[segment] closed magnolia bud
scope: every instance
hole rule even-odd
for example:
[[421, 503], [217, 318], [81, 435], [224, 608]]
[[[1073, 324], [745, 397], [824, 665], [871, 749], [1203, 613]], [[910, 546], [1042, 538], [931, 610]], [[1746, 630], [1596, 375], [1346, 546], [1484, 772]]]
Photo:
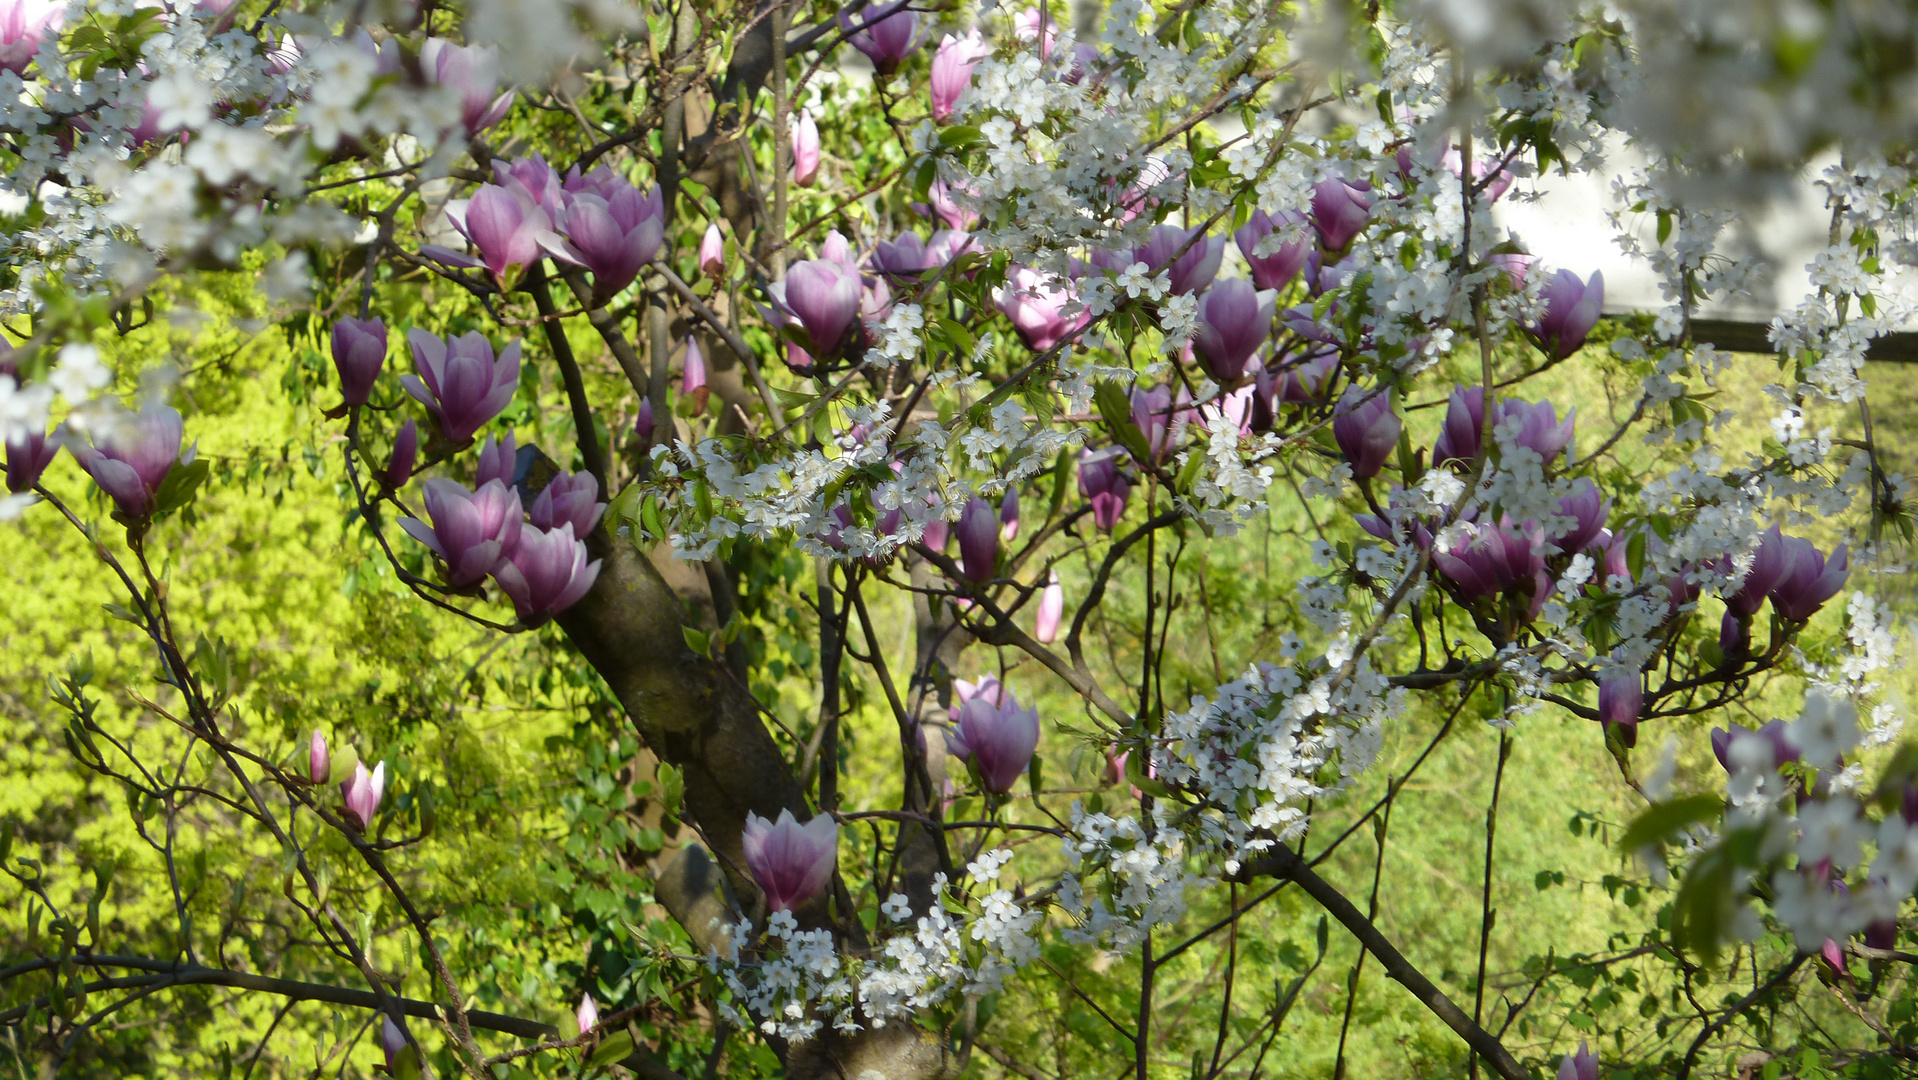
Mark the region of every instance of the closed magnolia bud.
[[590, 1031], [598, 1024], [598, 1011], [595, 1003], [590, 995], [583, 995], [576, 1013], [577, 1022], [581, 1035]]
[[388, 487], [396, 489], [404, 487], [412, 475], [418, 454], [418, 433], [416, 421], [409, 419], [403, 426], [395, 441], [390, 459], [380, 477]]
[[342, 317], [334, 322], [331, 332], [331, 352], [340, 379], [343, 402], [350, 406], [365, 405], [369, 399], [387, 353], [387, 329], [381, 319], [362, 320]]
[[793, 159], [793, 181], [802, 187], [811, 185], [816, 177], [821, 160], [820, 136], [815, 122], [809, 110], [802, 108], [797, 115], [790, 134]]
[[1050, 644], [1056, 639], [1063, 616], [1063, 591], [1057, 571], [1053, 569], [1050, 573], [1048, 583], [1041, 595], [1035, 625], [1035, 637], [1041, 644]]
[[698, 266], [701, 272], [710, 277], [719, 278], [724, 274], [724, 242], [717, 223], [711, 223], [705, 232], [698, 253]]
[[311, 737], [309, 751], [309, 780], [315, 784], [323, 784], [329, 779], [331, 767], [331, 755], [326, 741], [321, 731], [315, 730]]

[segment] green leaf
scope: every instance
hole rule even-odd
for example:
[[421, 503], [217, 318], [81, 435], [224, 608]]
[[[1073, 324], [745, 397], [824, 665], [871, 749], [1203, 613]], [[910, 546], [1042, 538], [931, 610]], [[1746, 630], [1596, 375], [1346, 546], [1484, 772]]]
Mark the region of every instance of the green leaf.
[[1659, 843], [1685, 829], [1717, 818], [1723, 811], [1723, 801], [1718, 795], [1701, 793], [1654, 804], [1638, 815], [1625, 829], [1618, 842], [1619, 848], [1629, 855], [1649, 844]]
[[587, 1067], [596, 1068], [610, 1065], [625, 1058], [634, 1052], [635, 1046], [633, 1038], [628, 1031], [622, 1030], [604, 1038], [587, 1059]]
[[175, 467], [168, 472], [155, 494], [153, 511], [156, 516], [163, 515], [188, 505], [199, 487], [208, 477], [210, 470], [210, 461], [202, 459], [187, 465]]
[[360, 760], [356, 748], [349, 744], [336, 749], [332, 755], [327, 783], [338, 784], [350, 779], [356, 766]]
[[1149, 460], [1150, 454], [1145, 435], [1132, 420], [1130, 396], [1116, 382], [1102, 381], [1095, 390], [1094, 399], [1096, 407], [1109, 432], [1117, 442], [1141, 461]]
[[681, 769], [671, 764], [661, 763], [656, 770], [656, 778], [662, 803], [667, 813], [677, 815], [685, 788], [684, 775]]
[[709, 653], [710, 642], [707, 634], [691, 627], [682, 627], [682, 634], [689, 648], [697, 655], [705, 656]]

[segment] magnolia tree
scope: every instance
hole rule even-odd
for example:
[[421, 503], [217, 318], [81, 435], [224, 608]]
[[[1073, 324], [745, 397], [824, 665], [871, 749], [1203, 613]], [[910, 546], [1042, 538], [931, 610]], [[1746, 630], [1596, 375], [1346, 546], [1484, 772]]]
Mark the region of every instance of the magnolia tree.
[[[1691, 1074], [1748, 1047], [1808, 1046], [1861, 1071], [1918, 1055], [1900, 924], [1918, 879], [1918, 772], [1880, 685], [1896, 650], [1890, 613], [1863, 588], [1909, 535], [1904, 485], [1876, 443], [1862, 370], [1866, 345], [1908, 313], [1894, 286], [1910, 249], [1913, 17], [1904, 6], [1430, 1], [1324, 7], [1207, 2], [992, 9], [945, 3], [310, 3], [3, 0], [0, 31], [6, 193], [5, 515], [64, 519], [97, 559], [68, 569], [120, 590], [109, 610], [147, 638], [153, 683], [100, 689], [79, 666], [51, 684], [78, 764], [123, 788], [178, 924], [151, 956], [127, 953], [99, 917], [110, 884], [62, 889], [7, 825], [18, 916], [1, 1017], [23, 1066], [55, 1070], [113, 1025], [195, 985], [349, 1011], [394, 1077], [624, 1066], [648, 1077], [775, 1066], [796, 1077], [1053, 1076], [1064, 1053], [993, 1041], [1041, 985], [1093, 1019], [1078, 1053], [1092, 1074], [1254, 1076], [1319, 961], [1267, 987], [1233, 985], [1280, 897], [1308, 897], [1320, 955], [1341, 934], [1408, 994], [1403, 1003], [1452, 1032], [1455, 1069], [1504, 1077]], [[643, 745], [660, 814], [685, 826], [651, 863], [653, 897], [676, 924], [673, 985], [591, 984], [569, 1019], [484, 1011], [419, 886], [434, 763], [399, 761], [320, 714], [289, 738], [236, 695], [228, 645], [179, 615], [169, 552], [190, 537], [211, 470], [163, 380], [113, 368], [114, 342], [168, 316], [186, 284], [238, 270], [333, 361], [323, 414], [302, 414], [345, 478], [343, 517], [421, 604], [583, 662]], [[1640, 809], [1607, 827], [1622, 877], [1664, 906], [1615, 956], [1544, 960], [1488, 995], [1497, 799], [1513, 740], [1547, 725], [1581, 731]], [[1378, 920], [1378, 882], [1335, 885], [1319, 869], [1356, 835], [1379, 845], [1408, 777], [1367, 774], [1417, 716], [1434, 747], [1489, 722], [1499, 746], [1468, 951], [1432, 962]], [[1808, 174], [1827, 200], [1830, 239], [1760, 358], [1719, 352], [1693, 335], [1699, 304], [1739, 297], [1758, 271], [1729, 238], [1739, 217]], [[1551, 172], [1608, 177], [1620, 242], [1664, 284], [1664, 307], [1601, 324], [1605, 282], [1591, 267], [1542, 265], [1495, 215]], [[1166, 668], [1205, 593], [1205, 559], [1250, 561], [1248, 535], [1291, 545], [1263, 631], [1200, 682]], [[172, 839], [203, 806], [252, 840], [247, 873], [283, 883], [260, 921], [198, 917]], [[1541, 987], [1610, 985], [1627, 963], [1652, 1037], [1526, 1025]], [[1166, 1006], [1168, 964], [1213, 956], [1206, 1017]], [[1818, 1000], [1856, 1036], [1780, 1034]], [[1674, 763], [1709, 746], [1723, 772], [1683, 773]], [[101, 692], [141, 703], [120, 721], [99, 711]], [[773, 587], [807, 605], [768, 613]]]

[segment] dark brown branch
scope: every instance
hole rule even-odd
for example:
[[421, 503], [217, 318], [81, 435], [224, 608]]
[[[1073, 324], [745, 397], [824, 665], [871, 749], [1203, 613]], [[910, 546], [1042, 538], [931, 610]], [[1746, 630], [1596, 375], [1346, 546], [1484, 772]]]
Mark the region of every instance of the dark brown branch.
[[1387, 974], [1406, 988], [1492, 1066], [1495, 1072], [1506, 1080], [1532, 1080], [1531, 1074], [1523, 1068], [1497, 1038], [1481, 1027], [1400, 953], [1393, 943], [1340, 892], [1313, 871], [1291, 849], [1281, 846], [1246, 865], [1236, 880], [1245, 881], [1261, 875], [1293, 880], [1379, 959]]

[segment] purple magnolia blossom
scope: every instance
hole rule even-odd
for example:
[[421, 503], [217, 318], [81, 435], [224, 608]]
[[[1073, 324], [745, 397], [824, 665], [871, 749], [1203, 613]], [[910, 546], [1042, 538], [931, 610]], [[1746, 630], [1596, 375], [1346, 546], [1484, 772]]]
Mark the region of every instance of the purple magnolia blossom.
[[1020, 707], [1010, 690], [999, 686], [997, 695], [975, 694], [958, 708], [959, 734], [964, 746], [977, 766], [982, 784], [990, 792], [1001, 795], [1008, 793], [1021, 775], [1027, 771], [1039, 739], [1039, 718], [1035, 709]]
[[1014, 16], [1013, 23], [1016, 40], [1024, 42], [1037, 42], [1041, 60], [1050, 58], [1056, 37], [1057, 21], [1049, 17], [1044, 5], [1024, 9]]
[[951, 229], [963, 232], [969, 232], [980, 221], [980, 214], [954, 197], [956, 189], [949, 187], [944, 180], [936, 180], [930, 187], [928, 195], [930, 205], [914, 204], [915, 208], [928, 216], [936, 218]]
[[891, 280], [904, 281], [915, 279], [932, 265], [927, 257], [926, 244], [918, 235], [909, 231], [901, 231], [894, 241], [879, 240], [875, 246], [872, 257], [873, 267]]
[[1393, 410], [1390, 391], [1365, 393], [1354, 388], [1343, 397], [1333, 421], [1333, 436], [1356, 478], [1364, 479], [1377, 475], [1396, 448], [1403, 423]]
[[[847, 41], [866, 56], [872, 63], [877, 73], [883, 77], [892, 75], [903, 61], [915, 48], [918, 23], [916, 14], [906, 8], [907, 0], [894, 0], [889, 3], [864, 6], [856, 18], [849, 17], [847, 10], [842, 8], [838, 15], [839, 26], [848, 34]], [[854, 26], [864, 27], [854, 33]]]
[[576, 539], [572, 521], [563, 521], [555, 528], [529, 527], [521, 530], [507, 557], [494, 567], [492, 574], [499, 587], [510, 598], [521, 621], [530, 623], [554, 615], [578, 602], [592, 586], [602, 566], [600, 559], [588, 562], [585, 542]]
[[572, 526], [575, 536], [583, 538], [592, 532], [604, 514], [607, 504], [598, 501], [598, 482], [591, 473], [561, 473], [550, 482], [535, 499], [528, 513], [530, 524], [539, 529], [552, 530], [566, 523]]
[[1599, 682], [1597, 709], [1604, 724], [1635, 728], [1639, 718], [1643, 700], [1643, 681], [1639, 670], [1623, 665], [1614, 666]]
[[328, 781], [331, 771], [331, 757], [327, 741], [321, 732], [316, 729], [311, 736], [309, 746], [309, 769], [308, 776], [311, 783], [320, 784]]
[[1168, 273], [1171, 294], [1195, 294], [1206, 289], [1217, 275], [1222, 260], [1225, 238], [1200, 235], [1198, 229], [1188, 230], [1172, 225], [1160, 225], [1150, 231], [1147, 242], [1132, 251], [1131, 262], [1144, 262], [1153, 273], [1164, 270]]
[[1536, 527], [1522, 528], [1514, 526], [1508, 519], [1495, 526], [1489, 523], [1468, 523], [1460, 526], [1460, 536], [1449, 551], [1433, 550], [1434, 563], [1468, 601], [1497, 595], [1514, 586], [1531, 583], [1535, 599], [1551, 585], [1545, 571], [1542, 533]]
[[1774, 770], [1787, 763], [1799, 761], [1800, 753], [1796, 745], [1790, 740], [1788, 724], [1782, 720], [1772, 720], [1754, 731], [1732, 722], [1726, 729], [1713, 729], [1710, 737], [1714, 755], [1722, 767], [1729, 772], [1734, 772], [1733, 745], [1748, 739], [1757, 739], [1771, 762], [1769, 768]]
[[58, 452], [61, 442], [57, 439], [49, 439], [43, 431], [16, 432], [14, 437], [7, 439], [5, 445], [6, 462], [5, 466], [6, 486], [9, 492], [19, 494], [27, 492], [37, 485], [41, 477]]
[[1547, 282], [1539, 294], [1547, 307], [1538, 324], [1530, 328], [1541, 349], [1556, 359], [1568, 357], [1583, 345], [1600, 316], [1604, 293], [1602, 273], [1594, 271], [1588, 281], [1581, 281], [1575, 273], [1561, 268]]
[[380, 1039], [382, 1052], [385, 1058], [386, 1070], [389, 1076], [398, 1076], [399, 1058], [409, 1048], [406, 1033], [393, 1020], [390, 1015], [382, 1014], [382, 1027]]
[[694, 399], [702, 410], [709, 393], [705, 358], [696, 337], [688, 337], [683, 361], [681, 395]]
[[790, 132], [793, 169], [792, 174], [793, 182], [803, 187], [810, 186], [816, 177], [820, 165], [821, 153], [820, 139], [817, 125], [808, 109], [802, 108], [798, 112]]
[[1567, 1054], [1562, 1061], [1555, 1080], [1599, 1080], [1599, 1064], [1596, 1056], [1592, 1054], [1586, 1042], [1582, 1039], [1577, 1055]]
[[1459, 461], [1468, 464], [1478, 456], [1481, 447], [1483, 426], [1483, 388], [1479, 386], [1467, 387], [1455, 385], [1448, 402], [1447, 410], [1441, 433], [1435, 441], [1432, 454], [1434, 466], [1449, 461]]
[[1002, 497], [999, 511], [1000, 535], [1002, 542], [1009, 544], [1015, 541], [1020, 529], [1020, 502], [1017, 489], [1009, 486]]
[[331, 331], [331, 352], [340, 380], [344, 404], [351, 406], [364, 405], [370, 398], [374, 384], [382, 368], [387, 349], [387, 329], [381, 319], [362, 320], [351, 318], [340, 318], [334, 322]]
[[523, 185], [514, 180], [504, 185], [482, 184], [470, 199], [449, 201], [445, 209], [447, 218], [479, 251], [480, 261], [494, 277], [501, 278], [510, 267], [521, 266], [538, 259], [542, 254], [541, 239], [552, 231], [552, 223], [547, 213]]
[[1768, 593], [1774, 609], [1787, 620], [1807, 621], [1843, 587], [1848, 577], [1848, 545], [1841, 543], [1828, 559], [1808, 539], [1784, 537], [1790, 560], [1789, 568]]
[[1084, 326], [1089, 318], [1089, 312], [1083, 308], [1070, 316], [1064, 312], [1077, 300], [1075, 291], [1034, 269], [1018, 265], [1008, 272], [1005, 287], [994, 291], [995, 304], [1008, 318], [1026, 346], [1034, 352], [1046, 352]]
[[650, 445], [655, 427], [655, 418], [651, 398], [643, 398], [638, 408], [635, 423], [635, 432], [642, 444]]
[[723, 277], [724, 269], [724, 240], [716, 222], [707, 227], [698, 250], [697, 263], [699, 270], [708, 277], [715, 278]]
[[1000, 525], [996, 511], [985, 499], [974, 497], [967, 502], [954, 529], [960, 548], [962, 572], [967, 579], [975, 583], [989, 581], [995, 573], [998, 553]]
[[959, 38], [949, 34], [943, 37], [932, 60], [929, 83], [932, 116], [937, 123], [943, 124], [949, 121], [955, 111], [957, 100], [970, 85], [974, 68], [992, 52], [976, 29]]
[[474, 483], [476, 488], [483, 486], [490, 481], [496, 481], [506, 488], [513, 488], [515, 480], [517, 452], [514, 433], [509, 431], [500, 440], [490, 438], [483, 442], [478, 457], [478, 464]]
[[[1496, 162], [1492, 161], [1476, 161], [1472, 163], [1470, 180], [1475, 186], [1483, 182], [1485, 186], [1482, 192], [1488, 201], [1495, 201], [1514, 183], [1515, 177], [1509, 169], [1503, 168], [1489, 181], [1485, 181], [1485, 175]], [[1458, 148], [1454, 146], [1446, 151], [1441, 163], [1456, 176], [1462, 175], [1464, 171], [1462, 156]]]
[[386, 780], [383, 760], [369, 773], [363, 761], [355, 763], [353, 776], [341, 784], [346, 811], [362, 831], [370, 827], [376, 816], [382, 799]]
[[396, 437], [388, 464], [380, 474], [380, 478], [388, 487], [396, 489], [404, 487], [413, 473], [418, 451], [418, 431], [416, 422], [408, 418]]
[[1775, 524], [1762, 535], [1754, 551], [1750, 568], [1738, 590], [1726, 599], [1727, 608], [1742, 618], [1748, 618], [1758, 611], [1767, 596], [1791, 571], [1795, 551]]
[[411, 517], [400, 519], [403, 530], [437, 554], [448, 567], [448, 583], [456, 588], [477, 584], [503, 564], [522, 538], [522, 510], [518, 494], [497, 481], [491, 481], [472, 493], [453, 480], [434, 476], [424, 482], [424, 503], [432, 525]]
[[1236, 383], [1243, 375], [1246, 362], [1256, 353], [1269, 335], [1274, 314], [1276, 296], [1275, 292], [1255, 290], [1253, 284], [1242, 279], [1230, 279], [1217, 283], [1207, 290], [1199, 305], [1199, 321], [1193, 347], [1217, 381], [1227, 384]]
[[749, 811], [741, 840], [748, 869], [763, 892], [770, 911], [790, 911], [816, 896], [830, 879], [835, 864], [838, 826], [828, 814], [821, 813], [800, 826], [789, 809], [781, 811], [777, 821], [769, 821]]
[[191, 462], [192, 450], [182, 455], [183, 422], [179, 413], [170, 407], [153, 402], [136, 415], [123, 421], [100, 443], [90, 446], [75, 441], [68, 444], [76, 459], [127, 518], [141, 518], [152, 512], [155, 494], [175, 464]]
[[46, 0], [0, 0], [0, 70], [23, 76], [50, 31], [56, 31], [64, 21], [65, 4]]
[[1063, 590], [1057, 571], [1053, 570], [1049, 575], [1048, 582], [1041, 595], [1036, 615], [1034, 638], [1042, 644], [1051, 644], [1056, 638], [1062, 621], [1064, 601]]
[[1495, 253], [1487, 256], [1486, 262], [1502, 270], [1513, 290], [1523, 290], [1530, 268], [1536, 261], [1536, 256], [1523, 253]]
[[493, 348], [484, 336], [475, 332], [447, 341], [417, 328], [407, 334], [418, 374], [401, 377], [402, 387], [435, 417], [446, 440], [462, 445], [509, 404], [518, 389], [521, 343], [513, 342], [495, 358]]
[[644, 194], [621, 178], [608, 195], [580, 192], [567, 195], [565, 208], [557, 223], [566, 240], [550, 236], [542, 238], [542, 248], [552, 255], [587, 269], [594, 276], [593, 304], [603, 305], [636, 279], [641, 269], [658, 255], [663, 242], [663, 202], [657, 185]]
[[1582, 551], [1597, 539], [1603, 530], [1609, 504], [1603, 497], [1591, 480], [1581, 477], [1575, 482], [1572, 494], [1559, 500], [1558, 514], [1569, 521], [1549, 530], [1547, 536], [1563, 553], [1572, 553]]
[[1508, 399], [1499, 401], [1496, 413], [1495, 429], [1517, 421], [1519, 429], [1512, 444], [1534, 450], [1547, 467], [1571, 442], [1575, 429], [1576, 407], [1569, 409], [1562, 423], [1558, 418], [1555, 406], [1549, 401], [1527, 403]]
[[1109, 532], [1123, 515], [1131, 485], [1122, 471], [1123, 453], [1119, 448], [1111, 447], [1101, 451], [1085, 451], [1081, 458], [1078, 471], [1078, 486], [1081, 493], [1090, 503], [1095, 527]]
[[1740, 618], [1737, 614], [1728, 609], [1721, 618], [1721, 623], [1718, 639], [1718, 645], [1721, 653], [1728, 657], [1738, 657], [1748, 652], [1750, 639], [1749, 628], [1749, 620]]
[[973, 239], [968, 233], [955, 229], [943, 229], [936, 232], [926, 244], [925, 256], [928, 269], [941, 267], [951, 262], [966, 251], [974, 249]]
[[1310, 248], [1303, 236], [1280, 244], [1272, 254], [1263, 256], [1256, 254], [1262, 240], [1276, 230], [1283, 229], [1296, 232], [1296, 226], [1305, 219], [1292, 211], [1281, 211], [1277, 218], [1261, 210], [1255, 210], [1246, 224], [1234, 232], [1234, 242], [1249, 265], [1254, 283], [1261, 289], [1282, 289], [1300, 272]]
[[[559, 175], [540, 154], [535, 153], [510, 161], [496, 159], [492, 165], [496, 184], [506, 188], [517, 182], [530, 196], [536, 205], [550, 216], [556, 216], [564, 207], [565, 188]], [[580, 183], [576, 167], [567, 177], [576, 185]], [[595, 171], [595, 176], [602, 173], [611, 176], [610, 170], [603, 168]]]
[[829, 357], [840, 348], [857, 318], [861, 299], [862, 285], [859, 275], [834, 259], [800, 261], [789, 268], [785, 279], [770, 286], [769, 291], [776, 305], [800, 324], [811, 344], [810, 353]]
[[461, 46], [441, 38], [428, 38], [420, 50], [420, 65], [429, 82], [456, 90], [461, 95], [461, 121], [469, 135], [476, 134], [498, 122], [511, 106], [514, 90], [497, 93], [498, 49], [493, 46]]
[[1313, 223], [1324, 249], [1329, 252], [1344, 251], [1365, 227], [1371, 215], [1371, 185], [1365, 181], [1353, 181], [1333, 176], [1319, 183], [1314, 190], [1312, 210]]
[[1278, 401], [1296, 404], [1312, 404], [1322, 401], [1326, 395], [1332, 377], [1338, 366], [1337, 354], [1327, 351], [1306, 358], [1280, 373], [1276, 393]]

